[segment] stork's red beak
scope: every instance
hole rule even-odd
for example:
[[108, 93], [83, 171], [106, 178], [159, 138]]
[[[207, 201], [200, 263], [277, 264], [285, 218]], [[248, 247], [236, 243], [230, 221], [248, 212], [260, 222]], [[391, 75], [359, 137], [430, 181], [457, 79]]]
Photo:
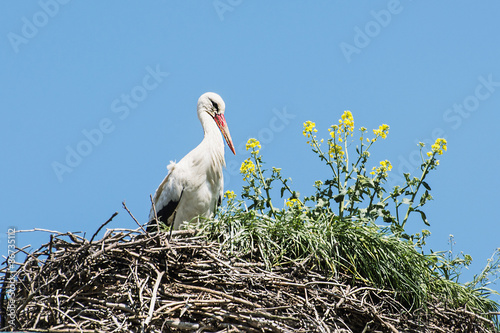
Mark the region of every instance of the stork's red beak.
[[214, 119], [225, 139], [229, 147], [233, 153], [235, 155], [235, 151], [233, 143], [230, 134], [225, 118], [223, 114], [214, 114]]

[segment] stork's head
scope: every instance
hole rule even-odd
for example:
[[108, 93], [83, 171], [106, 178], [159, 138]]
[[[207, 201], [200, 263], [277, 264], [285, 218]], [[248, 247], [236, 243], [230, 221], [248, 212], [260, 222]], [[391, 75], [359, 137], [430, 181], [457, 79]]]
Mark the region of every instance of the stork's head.
[[225, 118], [224, 114], [225, 110], [225, 104], [222, 98], [218, 94], [211, 92], [207, 92], [200, 97], [198, 101], [198, 114], [199, 118], [205, 112], [209, 114], [216, 123], [224, 137], [231, 151], [235, 154], [235, 150]]

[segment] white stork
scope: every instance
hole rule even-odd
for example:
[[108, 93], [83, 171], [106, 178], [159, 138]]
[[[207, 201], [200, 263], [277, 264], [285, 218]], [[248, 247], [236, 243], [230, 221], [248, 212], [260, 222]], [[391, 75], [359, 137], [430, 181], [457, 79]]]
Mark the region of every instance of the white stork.
[[[189, 221], [196, 217], [210, 217], [221, 202], [223, 194], [223, 178], [222, 169], [225, 165], [223, 136], [234, 155], [235, 150], [224, 115], [225, 109], [225, 103], [217, 93], [207, 92], [199, 98], [197, 106], [197, 113], [204, 131], [204, 138], [200, 144], [177, 163], [171, 161], [168, 167], [168, 173], [156, 191], [153, 200], [158, 221], [177, 230], [183, 221]], [[155, 212], [152, 206], [149, 216], [147, 232], [156, 231]]]

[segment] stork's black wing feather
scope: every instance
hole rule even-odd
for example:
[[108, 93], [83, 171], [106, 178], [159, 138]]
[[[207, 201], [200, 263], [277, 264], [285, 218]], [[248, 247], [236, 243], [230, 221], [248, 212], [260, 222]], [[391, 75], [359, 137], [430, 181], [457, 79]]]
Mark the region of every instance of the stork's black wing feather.
[[[175, 213], [178, 205], [182, 197], [183, 191], [182, 191], [179, 197], [179, 200], [175, 201], [171, 201], [157, 211], [157, 216], [158, 222], [163, 224], [167, 227], [174, 223], [175, 217]], [[157, 222], [153, 219], [148, 222], [146, 232], [153, 232], [157, 231]]]

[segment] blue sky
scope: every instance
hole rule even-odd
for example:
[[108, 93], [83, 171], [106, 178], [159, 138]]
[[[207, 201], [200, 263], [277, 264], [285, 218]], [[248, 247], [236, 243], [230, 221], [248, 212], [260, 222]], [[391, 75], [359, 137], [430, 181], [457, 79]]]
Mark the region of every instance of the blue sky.
[[[378, 143], [372, 154], [373, 164], [385, 158], [392, 162], [393, 183], [402, 172], [419, 173], [415, 159], [418, 141], [433, 142], [437, 136], [448, 139], [448, 152], [441, 157], [441, 165], [428, 179], [435, 200], [428, 204], [426, 212], [431, 224], [427, 250], [449, 250], [448, 236], [454, 234], [454, 251], [468, 253], [475, 259], [471, 267], [464, 273], [463, 282], [472, 278], [500, 244], [497, 212], [499, 180], [498, 130], [500, 99], [500, 45], [498, 41], [500, 3], [489, 1], [420, 2], [414, 1], [269, 1], [220, 0], [200, 1], [124, 1], [88, 2], [62, 0], [0, 1], [0, 102], [2, 106], [0, 196], [1, 221], [0, 253], [7, 254], [6, 230], [10, 225], [20, 229], [42, 228], [61, 231], [83, 231], [88, 237], [117, 210], [119, 214], [108, 227], [136, 227], [121, 205], [122, 200], [143, 223], [149, 214], [150, 196], [164, 177], [169, 160], [179, 160], [201, 141], [203, 134], [195, 112], [198, 97], [207, 90], [219, 93], [226, 101], [226, 117], [237, 152], [235, 157], [226, 149], [226, 188], [239, 194], [243, 181], [237, 170], [247, 156], [243, 145], [250, 136], [260, 139], [266, 166], [282, 167], [283, 174], [293, 179], [293, 187], [304, 195], [311, 194], [313, 181], [328, 178], [327, 167], [314, 157], [301, 132], [305, 120], [315, 121], [321, 136], [328, 136], [327, 128], [338, 120], [344, 110], [352, 110], [356, 127], [377, 128], [382, 122], [391, 126], [388, 138]], [[17, 246], [32, 244], [35, 248], [48, 241], [47, 233], [18, 234]], [[416, 231], [426, 227], [416, 218], [409, 227]]]

